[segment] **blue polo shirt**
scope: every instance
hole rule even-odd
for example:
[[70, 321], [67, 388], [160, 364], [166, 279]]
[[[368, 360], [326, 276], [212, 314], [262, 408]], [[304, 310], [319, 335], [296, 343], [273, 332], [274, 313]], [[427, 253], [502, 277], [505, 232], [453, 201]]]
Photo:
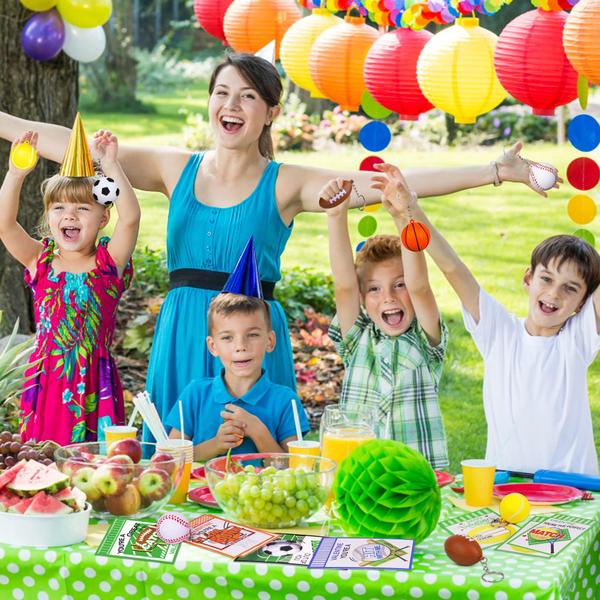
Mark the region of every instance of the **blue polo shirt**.
[[[292, 397], [296, 400], [302, 432], [306, 433], [311, 429], [303, 407], [296, 393], [288, 387], [271, 382], [264, 370], [262, 375], [247, 393], [239, 398], [233, 397], [227, 389], [223, 379], [223, 371], [219, 377], [197, 379], [188, 384], [181, 395], [185, 429], [184, 433], [192, 439], [195, 445], [214, 438], [219, 427], [224, 421], [220, 415], [226, 404], [235, 404], [261, 420], [278, 443], [296, 434], [291, 403]], [[166, 420], [166, 426], [181, 430], [178, 402], [176, 402]], [[245, 437], [242, 443], [231, 451], [236, 454], [258, 452], [255, 444], [249, 437]]]

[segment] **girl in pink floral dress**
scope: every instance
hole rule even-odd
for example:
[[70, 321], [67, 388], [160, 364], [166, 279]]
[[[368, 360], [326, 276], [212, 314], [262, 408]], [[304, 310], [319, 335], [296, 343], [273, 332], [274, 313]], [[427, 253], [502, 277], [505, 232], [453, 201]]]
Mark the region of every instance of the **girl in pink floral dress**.
[[[135, 194], [116, 159], [118, 146], [116, 137], [106, 130], [95, 133], [93, 149], [100, 160], [104, 174], [116, 182], [120, 190], [117, 205], [118, 217], [112, 239], [104, 238], [97, 242], [98, 233], [110, 220], [110, 207], [96, 201], [92, 194], [94, 178], [54, 176], [43, 185], [45, 217], [51, 236], [39, 241], [31, 238], [16, 221], [20, 191], [26, 175], [33, 169], [19, 169], [11, 163], [0, 192], [0, 238], [10, 253], [26, 267], [25, 280], [33, 291], [36, 326], [36, 346], [30, 358], [31, 365], [27, 372], [32, 378], [26, 386], [21, 399], [21, 439], [38, 441], [50, 439], [62, 445], [89, 440], [103, 439], [103, 428], [110, 424], [122, 424], [124, 420], [123, 394], [115, 363], [110, 354], [117, 304], [122, 293], [128, 286], [132, 275], [131, 258], [139, 229], [140, 211]], [[36, 147], [37, 134], [28, 132], [13, 142], [13, 147], [25, 141]]]

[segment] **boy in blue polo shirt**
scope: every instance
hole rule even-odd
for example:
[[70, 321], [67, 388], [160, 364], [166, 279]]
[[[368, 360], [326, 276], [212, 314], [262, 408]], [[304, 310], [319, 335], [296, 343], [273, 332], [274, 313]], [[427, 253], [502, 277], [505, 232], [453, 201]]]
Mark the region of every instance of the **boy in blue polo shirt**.
[[[184, 419], [184, 437], [194, 441], [194, 459], [201, 461], [224, 454], [231, 448], [233, 453], [272, 452], [287, 452], [287, 442], [297, 439], [291, 400], [295, 399], [303, 432], [309, 432], [309, 423], [296, 393], [289, 388], [271, 382], [262, 367], [264, 354], [273, 350], [275, 343], [275, 335], [272, 329], [268, 304], [261, 298], [222, 292], [212, 300], [209, 310], [207, 343], [210, 352], [221, 359], [224, 368], [220, 376], [213, 378], [204, 378], [192, 381], [184, 390], [181, 397]], [[166, 424], [171, 427], [170, 438], [181, 438], [178, 402], [168, 416]]]

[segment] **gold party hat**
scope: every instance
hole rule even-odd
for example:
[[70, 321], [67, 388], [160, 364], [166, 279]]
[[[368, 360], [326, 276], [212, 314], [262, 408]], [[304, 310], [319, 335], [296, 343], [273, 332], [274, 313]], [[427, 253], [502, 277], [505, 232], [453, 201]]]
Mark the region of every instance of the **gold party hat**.
[[77, 113], [66, 152], [60, 170], [60, 175], [70, 177], [90, 177], [94, 175], [94, 170], [84, 127], [79, 113]]

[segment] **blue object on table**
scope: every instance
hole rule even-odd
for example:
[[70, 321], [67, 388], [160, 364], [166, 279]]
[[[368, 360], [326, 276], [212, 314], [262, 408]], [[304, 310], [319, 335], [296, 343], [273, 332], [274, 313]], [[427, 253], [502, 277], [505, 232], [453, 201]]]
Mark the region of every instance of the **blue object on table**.
[[533, 480], [536, 483], [542, 483], [566, 485], [574, 487], [583, 490], [600, 491], [600, 476], [589, 475], [577, 473], [572, 473], [547, 470], [539, 470], [535, 472]]
[[510, 473], [507, 471], [496, 471], [494, 478], [494, 484], [503, 484], [508, 482], [510, 478]]

